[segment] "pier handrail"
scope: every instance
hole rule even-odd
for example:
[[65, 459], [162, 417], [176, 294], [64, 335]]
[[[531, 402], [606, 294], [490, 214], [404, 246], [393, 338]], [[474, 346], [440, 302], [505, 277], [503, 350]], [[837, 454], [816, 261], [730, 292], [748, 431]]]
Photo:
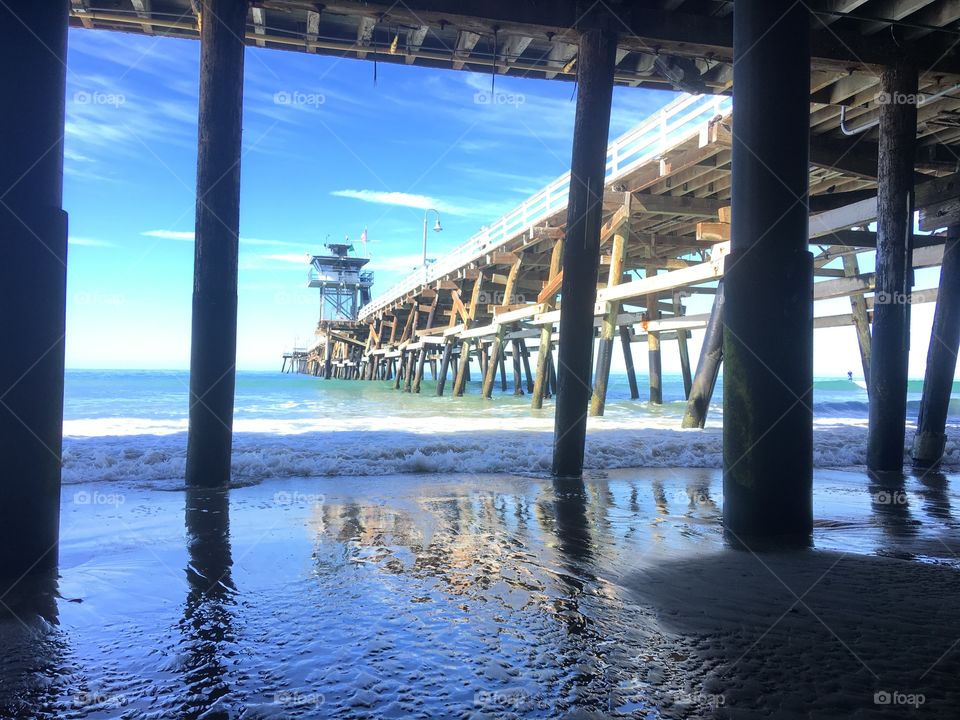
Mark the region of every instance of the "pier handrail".
[[[565, 207], [568, 200], [570, 176], [567, 172], [533, 195], [505, 215], [429, 266], [417, 269], [361, 309], [358, 319], [363, 320], [403, 296], [421, 286], [435, 281], [492, 251], [521, 234], [530, 230]], [[717, 116], [730, 112], [731, 98], [724, 96], [683, 94], [608, 145], [605, 182], [611, 184], [643, 164], [655, 159], [670, 147], [687, 138], [698, 134], [702, 126]]]

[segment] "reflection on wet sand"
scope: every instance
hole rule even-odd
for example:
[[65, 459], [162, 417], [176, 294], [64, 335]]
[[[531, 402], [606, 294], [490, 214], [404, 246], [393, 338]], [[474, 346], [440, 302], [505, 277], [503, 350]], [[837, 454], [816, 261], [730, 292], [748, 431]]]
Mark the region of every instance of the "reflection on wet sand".
[[185, 716], [198, 716], [221, 704], [221, 700], [230, 697], [231, 689], [227, 681], [226, 667], [237, 639], [233, 627], [237, 592], [231, 574], [233, 564], [230, 540], [229, 499], [228, 491], [215, 489], [188, 489], [186, 493], [185, 518], [189, 562], [185, 568], [188, 590], [179, 627], [186, 656], [182, 666], [183, 682], [188, 691], [184, 696], [181, 711]]
[[[121, 508], [87, 511], [82, 532], [64, 544], [69, 559], [60, 586], [83, 591], [83, 604], [57, 598], [55, 589], [0, 598], [19, 613], [2, 621], [0, 717], [381, 717], [775, 717], [882, 716], [874, 692], [924, 692], [923, 717], [954, 718], [960, 702], [952, 686], [960, 656], [950, 645], [960, 634], [956, 602], [960, 562], [953, 554], [960, 532], [953, 513], [956, 479], [931, 474], [869, 480], [865, 474], [823, 472], [816, 487], [819, 520], [812, 550], [785, 552], [730, 550], [720, 525], [719, 472], [663, 470], [615, 471], [589, 479], [582, 491], [555, 492], [548, 480], [486, 476], [287, 481], [225, 491], [186, 492], [185, 525], [180, 495], [131, 491]], [[97, 701], [77, 706], [78, 692]]]

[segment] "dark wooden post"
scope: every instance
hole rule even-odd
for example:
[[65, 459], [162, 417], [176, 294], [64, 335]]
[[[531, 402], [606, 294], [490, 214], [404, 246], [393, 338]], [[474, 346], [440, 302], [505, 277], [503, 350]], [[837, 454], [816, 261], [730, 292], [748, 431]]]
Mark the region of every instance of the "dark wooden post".
[[[63, 141], [68, 4], [64, 1], [9, 0], [0, 6], [0, 51], [3, 55], [3, 101], [0, 105], [0, 129], [4, 143], [0, 165], [0, 243], [4, 253], [0, 265], [0, 333], [3, 345], [0, 361], [0, 577], [18, 581], [24, 574], [56, 568], [60, 501], [67, 245], [67, 215], [62, 209]], [[0, 580], [0, 595], [5, 595], [10, 585]]]
[[514, 396], [520, 396], [524, 395], [521, 363], [520, 340], [514, 339], [512, 343], [512, 359], [514, 375]]
[[944, 451], [946, 439], [945, 428], [960, 343], [960, 240], [954, 239], [960, 235], [960, 225], [950, 228], [951, 239], [947, 240], [945, 245], [937, 300], [926, 363], [926, 371], [916, 433], [912, 449], [913, 465], [920, 467], [935, 467], [939, 465]]
[[[866, 300], [862, 294], [855, 294], [850, 296], [851, 310], [855, 328], [857, 333], [858, 345], [861, 357], [861, 363], [868, 394], [869, 394], [870, 378], [871, 348], [872, 344], [870, 323]], [[848, 277], [854, 277], [860, 274], [858, 259], [855, 254], [842, 255], [844, 275]]]
[[[689, 351], [687, 342], [688, 338], [688, 331], [680, 328], [677, 332], [677, 337], [685, 399], [689, 400], [692, 386], [692, 382]], [[681, 318], [683, 315], [683, 308], [680, 293], [678, 290], [674, 295], [673, 308], [674, 306], [674, 318]]]
[[[541, 327], [535, 379], [531, 405], [532, 409], [541, 409], [545, 395], [549, 395], [549, 373], [548, 366], [552, 362], [553, 346], [553, 323], [547, 323]], [[563, 247], [564, 242], [562, 238], [556, 241], [552, 250], [548, 278], [548, 284], [554, 281], [561, 270]], [[549, 297], [542, 298], [545, 311], [553, 308], [556, 293], [551, 293]]]
[[529, 348], [528, 348], [525, 340], [521, 340], [519, 344], [526, 382], [527, 393], [533, 393], [534, 381], [531, 370]]
[[[813, 262], [808, 246], [809, 101], [810, 80], [809, 13], [806, 5], [789, 0], [737, 0], [734, 16], [734, 89], [732, 160], [732, 244], [725, 264], [724, 357], [724, 528], [732, 537], [782, 535], [805, 542], [812, 531], [812, 304]], [[770, 113], [775, 110], [777, 121], [772, 123]]]
[[909, 339], [909, 296], [912, 283], [913, 179], [914, 144], [916, 139], [918, 75], [916, 67], [909, 61], [900, 61], [884, 69], [881, 75], [881, 96], [889, 100], [880, 105], [878, 173], [878, 205], [875, 296], [871, 358], [867, 467], [871, 471], [902, 471], [905, 434]]
[[190, 385], [190, 413], [186, 472], [188, 486], [225, 486], [230, 478], [237, 330], [237, 277], [244, 56], [244, 38], [248, 3], [232, 0], [202, 0], [195, 254]]
[[324, 364], [324, 378], [328, 380], [332, 378], [332, 350], [333, 352], [332, 338], [328, 330], [325, 339]]
[[[662, 369], [660, 335], [659, 331], [653, 330], [647, 330], [649, 391], [649, 404], [662, 405]], [[651, 321], [660, 320], [659, 299], [657, 293], [646, 295], [647, 311], [647, 318]], [[657, 273], [657, 268], [648, 267], [646, 271], [646, 277], [654, 277]]]
[[617, 41], [616, 32], [598, 29], [586, 29], [580, 34], [578, 64], [578, 89], [571, 168], [570, 190], [567, 214], [567, 230], [562, 259], [563, 275], [557, 374], [555, 429], [552, 471], [557, 478], [581, 478], [582, 474], [588, 405], [591, 394], [591, 367], [594, 333], [594, 309], [596, 298], [603, 191]]
[[455, 341], [451, 338], [445, 340], [443, 347], [439, 373], [437, 379], [436, 396], [443, 396], [444, 389], [448, 374], [454, 342]]
[[703, 428], [718, 376], [723, 356], [723, 319], [724, 297], [723, 280], [718, 283], [711, 315], [705, 333], [697, 368], [688, 397], [688, 403], [682, 422], [682, 428]]
[[419, 394], [420, 392], [427, 356], [428, 346], [421, 338], [421, 347], [419, 351], [416, 370], [412, 388], [414, 394]]
[[639, 398], [639, 392], [633, 358], [631, 345], [632, 341], [630, 327], [622, 324], [619, 329], [622, 351], [624, 356], [626, 373], [630, 389], [631, 399], [635, 400]]
[[[621, 306], [618, 301], [606, 302], [606, 310], [599, 339], [593, 389], [590, 404], [590, 415], [595, 416], [602, 416], [604, 412], [617, 320]], [[627, 221], [614, 235], [610, 252], [611, 259], [607, 286], [612, 287], [620, 283], [623, 273], [623, 266], [626, 256], [626, 248], [629, 225], [630, 194], [627, 194], [626, 208], [628, 212]]]

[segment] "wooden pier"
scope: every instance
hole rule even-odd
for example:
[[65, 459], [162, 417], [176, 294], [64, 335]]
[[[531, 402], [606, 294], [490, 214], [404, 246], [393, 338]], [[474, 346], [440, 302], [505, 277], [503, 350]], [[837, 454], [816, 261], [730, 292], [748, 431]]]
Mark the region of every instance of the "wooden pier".
[[[609, 3], [424, 0], [336, 0], [320, 3], [304, 0], [6, 0], [0, 9], [6, 97], [0, 117], [7, 152], [0, 166], [0, 229], [11, 252], [0, 267], [4, 307], [0, 329], [8, 348], [0, 368], [0, 427], [5, 504], [0, 512], [0, 574], [15, 576], [56, 566], [66, 290], [66, 214], [61, 206], [67, 27], [200, 39], [201, 57], [188, 484], [223, 485], [229, 480], [234, 380], [244, 46], [578, 83], [571, 176], [565, 176], [440, 262], [365, 306], [359, 325], [324, 334], [324, 374], [393, 381], [398, 390], [420, 391], [424, 371], [436, 368], [438, 393], [463, 394], [471, 377], [483, 378], [480, 391], [530, 392], [532, 407], [558, 395], [553, 465], [560, 489], [577, 491], [586, 414], [603, 412], [606, 374], [617, 336], [632, 368], [635, 342], [645, 342], [652, 381], [645, 395], [657, 403], [662, 343], [684, 343], [691, 329], [711, 327], [710, 340], [691, 379], [689, 424], [699, 424], [721, 360], [724, 364], [724, 528], [738, 538], [754, 535], [808, 536], [811, 529], [811, 438], [812, 334], [815, 326], [851, 325], [871, 381], [869, 467], [875, 474], [902, 471], [909, 305], [921, 296], [912, 286], [912, 268], [938, 266], [959, 225], [960, 63], [956, 0], [735, 0], [613, 0]], [[916, 457], [924, 465], [936, 464], [960, 333], [960, 316], [938, 301], [936, 339], [950, 346], [930, 353]], [[692, 93], [608, 148], [610, 99], [614, 84]], [[723, 290], [710, 315], [685, 315], [684, 293], [714, 293], [721, 278]], [[850, 296], [850, 314], [813, 319], [814, 301]], [[950, 262], [943, 269], [944, 305], [955, 300], [956, 269]], [[876, 274], [859, 272], [858, 253], [877, 250]], [[917, 209], [922, 230], [955, 229], [935, 237], [913, 236], [912, 213]]]
[[[659, 358], [661, 341], [678, 343], [684, 375], [693, 375], [685, 345], [691, 331], [709, 328], [711, 313], [687, 315], [685, 302], [692, 295], [716, 295], [730, 248], [732, 115], [728, 98], [690, 95], [680, 98], [608, 146], [601, 233], [600, 267], [590, 340], [599, 339], [590, 412], [602, 416], [614, 339], [619, 336], [632, 357], [627, 370], [636, 384], [632, 345], [648, 346], [649, 402], [661, 403]], [[359, 322], [343, 331], [332, 346], [339, 363], [353, 369], [340, 374], [367, 380], [403, 378], [397, 388], [409, 389], [405, 379], [412, 373], [417, 388], [425, 366], [441, 376], [436, 394], [444, 395], [447, 382], [454, 382], [455, 394], [464, 393], [463, 366], [478, 363], [483, 383], [479, 392], [488, 399], [496, 389], [514, 396], [517, 385], [495, 382], [504, 353], [536, 368], [529, 392], [533, 408], [541, 407], [543, 394], [552, 394], [550, 361], [562, 339], [557, 326], [562, 313], [562, 272], [557, 261], [563, 250], [569, 175], [564, 175], [427, 269], [419, 269], [360, 310]], [[865, 173], [813, 164], [808, 174], [811, 189], [808, 245], [815, 250], [811, 299], [815, 302], [850, 297], [851, 313], [815, 317], [814, 328], [851, 326], [851, 342], [858, 342], [867, 370], [871, 360], [870, 325], [876, 303], [874, 273], [859, 273], [858, 254], [876, 250], [877, 234], [864, 229], [877, 219], [876, 180]], [[960, 178], [946, 171], [946, 165], [917, 189], [916, 202], [924, 226], [934, 227], [937, 209], [957, 196]], [[687, 391], [697, 409], [684, 424], [701, 428], [720, 364], [701, 361]], [[913, 264], [915, 269], [940, 265], [946, 233], [916, 236]], [[936, 302], [937, 287], [912, 290], [914, 302]], [[348, 352], [346, 346], [363, 343], [364, 353]]]

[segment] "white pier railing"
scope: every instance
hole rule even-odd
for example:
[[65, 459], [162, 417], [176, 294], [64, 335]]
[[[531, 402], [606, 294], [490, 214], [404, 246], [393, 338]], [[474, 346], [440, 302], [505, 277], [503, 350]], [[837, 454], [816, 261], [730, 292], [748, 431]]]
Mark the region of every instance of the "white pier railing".
[[[429, 266], [417, 269], [361, 309], [358, 319], [363, 320], [406, 294], [435, 281], [495, 250], [517, 236], [530, 230], [566, 207], [568, 200], [570, 176], [567, 172], [533, 195], [511, 211]], [[698, 133], [703, 126], [718, 115], [726, 114], [731, 109], [731, 98], [724, 96], [685, 94], [612, 142], [607, 149], [606, 184], [614, 184], [639, 166], [657, 159], [666, 151]]]

